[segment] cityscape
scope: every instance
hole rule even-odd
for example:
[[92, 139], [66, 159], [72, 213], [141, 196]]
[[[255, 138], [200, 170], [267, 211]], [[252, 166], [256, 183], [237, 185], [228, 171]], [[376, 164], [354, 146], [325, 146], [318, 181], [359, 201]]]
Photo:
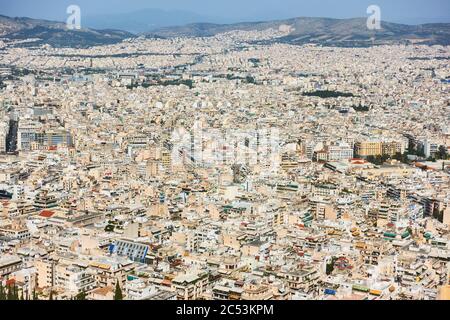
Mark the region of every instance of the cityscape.
[[306, 17], [248, 22], [215, 23], [207, 21], [149, 28], [147, 32], [112, 29], [97, 30], [83, 24], [83, 5], [62, 9], [68, 22], [3, 15], [8, 5], [1, 3], [0, 15], [0, 300], [201, 300], [205, 301], [354, 300], [450, 300], [450, 18], [439, 23], [405, 24], [384, 21], [383, 6], [365, 7], [358, 17]]

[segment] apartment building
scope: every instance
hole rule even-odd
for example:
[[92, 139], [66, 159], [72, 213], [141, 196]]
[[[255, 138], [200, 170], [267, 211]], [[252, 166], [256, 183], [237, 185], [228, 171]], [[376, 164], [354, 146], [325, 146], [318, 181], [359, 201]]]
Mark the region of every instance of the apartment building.
[[207, 273], [199, 272], [193, 272], [180, 275], [176, 277], [172, 280], [172, 287], [176, 292], [178, 300], [196, 300], [200, 299], [205, 291], [209, 281]]

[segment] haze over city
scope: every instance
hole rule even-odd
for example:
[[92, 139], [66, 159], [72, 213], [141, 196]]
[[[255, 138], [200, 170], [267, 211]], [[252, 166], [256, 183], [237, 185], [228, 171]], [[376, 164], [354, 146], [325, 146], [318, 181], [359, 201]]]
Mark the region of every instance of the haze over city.
[[279, 1], [267, 0], [250, 0], [242, 1], [236, 0], [222, 1], [200, 0], [132, 0], [128, 1], [114, 0], [98, 0], [94, 1], [86, 0], [41, 0], [37, 1], [31, 0], [0, 0], [0, 14], [11, 16], [24, 16], [41, 19], [65, 21], [66, 17], [66, 8], [73, 3], [82, 7], [83, 14], [93, 19], [97, 16], [138, 12], [147, 9], [158, 9], [168, 11], [172, 11], [175, 16], [181, 11], [193, 14], [198, 22], [230, 23], [234, 22], [281, 19], [300, 17], [352, 18], [366, 16], [366, 8], [373, 4], [381, 6], [383, 14], [383, 19], [387, 21], [410, 24], [445, 22], [450, 22], [450, 2], [445, 0], [431, 0], [427, 1], [415, 0], [398, 0], [394, 1], [386, 0], [373, 1], [369, 0], [320, 0], [316, 1], [302, 0], [283, 0]]

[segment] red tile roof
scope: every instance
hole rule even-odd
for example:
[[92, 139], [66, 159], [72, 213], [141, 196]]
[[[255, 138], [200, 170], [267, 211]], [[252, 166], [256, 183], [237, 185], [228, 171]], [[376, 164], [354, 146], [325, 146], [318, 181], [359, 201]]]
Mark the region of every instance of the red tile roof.
[[41, 217], [49, 218], [53, 216], [55, 213], [52, 211], [47, 210], [43, 210], [40, 214]]

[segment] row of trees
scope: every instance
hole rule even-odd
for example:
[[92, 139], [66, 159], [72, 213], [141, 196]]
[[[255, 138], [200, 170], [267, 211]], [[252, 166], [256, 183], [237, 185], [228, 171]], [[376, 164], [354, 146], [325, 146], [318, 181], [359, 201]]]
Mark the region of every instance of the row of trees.
[[396, 155], [392, 158], [406, 164], [409, 163], [408, 157], [408, 153], [406, 152], [403, 153], [403, 154], [399, 152], [400, 153], [396, 153]]
[[338, 91], [322, 90], [315, 90], [317, 91], [307, 92], [303, 93], [303, 96], [311, 96], [323, 98], [330, 98], [349, 97], [354, 97], [354, 94], [352, 93], [342, 92]]
[[408, 154], [413, 155], [415, 155], [419, 157], [425, 157], [425, 151], [423, 146], [417, 146], [410, 142], [408, 148]]
[[[429, 161], [438, 160], [448, 160], [450, 159], [450, 155], [447, 150], [446, 146], [441, 145], [436, 153], [432, 156], [428, 158]], [[422, 146], [417, 147], [410, 143], [409, 147], [408, 148], [408, 154], [413, 155], [424, 158], [426, 157], [424, 147]]]
[[389, 155], [379, 155], [377, 156], [369, 156], [367, 157], [367, 161], [372, 163], [376, 165], [381, 165], [391, 158]]
[[360, 112], [366, 112], [370, 111], [370, 107], [364, 105], [364, 106], [360, 103], [358, 106], [354, 105], [353, 108], [355, 111]]
[[22, 290], [19, 295], [19, 290], [16, 285], [9, 285], [5, 287], [4, 287], [2, 283], [0, 281], [0, 300], [30, 300], [30, 298], [33, 300], [38, 300], [38, 298], [36, 292], [33, 292], [33, 293], [32, 297], [28, 297], [28, 294], [25, 298], [24, 296], [24, 292]]
[[[25, 297], [22, 290], [19, 296], [19, 291], [16, 285], [9, 285], [5, 288], [0, 281], [0, 301], [3, 300], [39, 300], [37, 293], [34, 290], [32, 297]], [[123, 295], [122, 291], [118, 282], [117, 281], [114, 296], [114, 300], [123, 300]], [[71, 300], [87, 300], [87, 292], [80, 292], [79, 294], [71, 298]], [[49, 300], [56, 300], [54, 297], [54, 291], [52, 290], [49, 296]]]
[[0, 300], [23, 300], [23, 292], [21, 298], [19, 298], [19, 294], [16, 286], [15, 285], [13, 286], [10, 285], [5, 288], [0, 282]]
[[[390, 159], [394, 159], [406, 164], [410, 162], [408, 158], [409, 152], [404, 152], [406, 153], [397, 153], [393, 156], [392, 157], [388, 155], [368, 156], [366, 160], [376, 165], [381, 165], [385, 162]], [[434, 157], [431, 157], [426, 160], [430, 161], [442, 160], [446, 160], [450, 159], [450, 155], [448, 155], [446, 148], [442, 146], [439, 151], [440, 152], [436, 153]], [[416, 152], [414, 154], [420, 157], [425, 157], [425, 155], [421, 152]]]
[[446, 147], [442, 145], [439, 148], [438, 152], [435, 155], [435, 159], [438, 160], [446, 160], [450, 159], [450, 155], [449, 155]]

